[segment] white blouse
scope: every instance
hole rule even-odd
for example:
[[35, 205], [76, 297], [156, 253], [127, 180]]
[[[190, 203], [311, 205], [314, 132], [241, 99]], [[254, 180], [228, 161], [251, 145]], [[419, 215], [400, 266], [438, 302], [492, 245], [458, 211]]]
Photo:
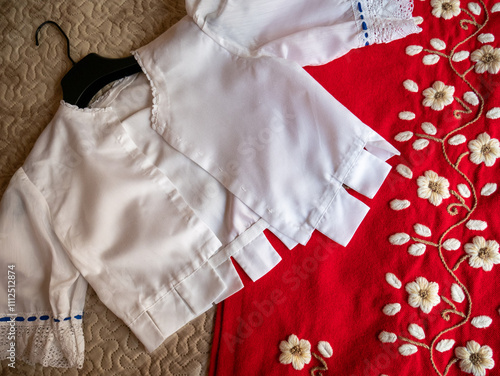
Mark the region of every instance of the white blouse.
[[[391, 167], [383, 161], [399, 152], [334, 99], [300, 67], [305, 65], [323, 64], [351, 50], [372, 43], [387, 42], [419, 31], [411, 19], [411, 0], [362, 1], [324, 0], [254, 0], [250, 3], [240, 0], [187, 0], [188, 15], [154, 41], [134, 53], [145, 74], [137, 74], [121, 80], [91, 108], [81, 110], [64, 102], [36, 143], [24, 165], [16, 173], [2, 199], [0, 210], [0, 271], [14, 281], [15, 302], [9, 299], [7, 288], [0, 290], [0, 358], [9, 357], [14, 342], [16, 358], [46, 366], [82, 367], [84, 348], [82, 326], [83, 308], [87, 284], [91, 285], [105, 305], [127, 324], [149, 352], [154, 350], [169, 336], [186, 323], [243, 287], [230, 259], [233, 257], [254, 281], [272, 269], [281, 260], [262, 233], [268, 227], [289, 247], [306, 243], [315, 229], [346, 246], [369, 208], [345, 191], [343, 184], [373, 198]], [[14, 329], [15, 341], [6, 339]]]

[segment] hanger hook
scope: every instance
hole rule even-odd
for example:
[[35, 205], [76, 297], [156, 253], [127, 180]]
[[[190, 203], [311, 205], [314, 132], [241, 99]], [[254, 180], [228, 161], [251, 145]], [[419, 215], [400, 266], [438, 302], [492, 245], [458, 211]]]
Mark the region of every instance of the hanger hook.
[[39, 46], [39, 40], [38, 36], [41, 29], [45, 24], [52, 24], [56, 26], [58, 28], [65, 38], [67, 43], [67, 55], [73, 65], [75, 65], [75, 61], [71, 58], [70, 53], [70, 42], [68, 37], [64, 31], [62, 29], [56, 22], [50, 20], [43, 22], [37, 29], [35, 34], [35, 38], [36, 46]]

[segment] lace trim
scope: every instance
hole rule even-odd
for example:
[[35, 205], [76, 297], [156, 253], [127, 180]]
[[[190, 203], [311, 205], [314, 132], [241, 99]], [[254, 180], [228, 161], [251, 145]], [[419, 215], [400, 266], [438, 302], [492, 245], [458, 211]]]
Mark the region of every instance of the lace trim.
[[[40, 364], [45, 367], [72, 368], [82, 368], [84, 359], [84, 340], [82, 323], [82, 319], [74, 319], [75, 315], [72, 319], [37, 320], [30, 322], [20, 321], [0, 322], [0, 359], [21, 360], [31, 365]], [[15, 350], [13, 352], [12, 344], [14, 344]]]
[[158, 132], [162, 132], [158, 127], [158, 114], [159, 108], [158, 110], [159, 104], [158, 91], [150, 75], [148, 70], [146, 69], [139, 52], [136, 50], [131, 52], [137, 61], [142, 70], [146, 76], [150, 84], [152, 96], [153, 97], [151, 113], [151, 125], [152, 129]]
[[410, 34], [420, 32], [422, 29], [417, 26], [412, 18], [413, 4], [413, 0], [351, 0], [356, 22], [360, 31], [359, 36], [360, 46], [364, 46], [376, 43], [387, 43], [397, 39], [403, 38]]

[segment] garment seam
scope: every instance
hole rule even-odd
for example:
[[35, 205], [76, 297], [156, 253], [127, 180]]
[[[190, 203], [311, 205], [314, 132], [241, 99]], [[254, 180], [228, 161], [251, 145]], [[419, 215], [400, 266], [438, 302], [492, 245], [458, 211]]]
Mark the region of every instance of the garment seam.
[[214, 268], [209, 264], [207, 259], [207, 261], [203, 263], [200, 267], [196, 268], [193, 272], [183, 278], [177, 283], [168, 291], [159, 297], [157, 300], [147, 307], [144, 307], [144, 310], [139, 313], [136, 318], [132, 320], [128, 326], [132, 326], [143, 314], [147, 313], [150, 314], [147, 312], [153, 308], [163, 300], [170, 294], [175, 292], [181, 297], [183, 301], [189, 308], [192, 313], [195, 314], [190, 306], [176, 289], [180, 285], [188, 278], [208, 264], [208, 266], [212, 269]]
[[325, 209], [319, 214], [318, 220], [314, 223], [313, 227], [316, 229], [319, 225], [330, 208], [341, 189], [345, 189], [343, 187], [343, 183], [349, 175], [356, 164], [362, 153], [366, 145], [366, 141], [363, 140], [363, 144], [362, 145], [351, 160], [351, 163], [347, 165], [346, 171], [343, 176], [339, 179], [334, 175], [332, 174], [331, 178], [340, 183], [338, 187], [333, 194], [327, 204]]
[[39, 196], [43, 199], [43, 203], [46, 208], [50, 222], [49, 224], [53, 231], [55, 235], [61, 244], [64, 249], [69, 261], [73, 267], [77, 270], [80, 275], [82, 275], [79, 269], [75, 265], [72, 260], [69, 250], [73, 248], [68, 247], [65, 241], [64, 242], [57, 230], [55, 221], [49, 205], [46, 198], [37, 186], [31, 180], [26, 172], [23, 167], [19, 167], [25, 177], [27, 181], [35, 190]]

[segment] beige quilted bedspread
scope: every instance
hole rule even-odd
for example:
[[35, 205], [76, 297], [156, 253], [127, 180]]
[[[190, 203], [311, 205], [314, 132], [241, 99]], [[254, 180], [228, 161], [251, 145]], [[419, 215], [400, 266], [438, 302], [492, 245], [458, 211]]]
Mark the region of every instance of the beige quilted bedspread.
[[[59, 82], [72, 65], [66, 55], [66, 44], [64, 38], [54, 26], [46, 25], [40, 33], [40, 46], [36, 48], [34, 38], [37, 27], [43, 22], [50, 19], [59, 23], [69, 36], [71, 43], [71, 55], [76, 62], [89, 53], [94, 52], [107, 57], [125, 57], [132, 50], [149, 42], [185, 15], [184, 0], [0, 0], [0, 196], [4, 192], [11, 177], [27, 156], [37, 138], [55, 112], [63, 95]], [[85, 364], [82, 370], [33, 367], [18, 361], [15, 369], [8, 368], [6, 360], [0, 363], [0, 375], [204, 375], [207, 371], [214, 315], [214, 309], [190, 323], [164, 342], [153, 354], [148, 354], [124, 324], [101, 303], [94, 292], [89, 288], [85, 309], [84, 327], [86, 342]]]

